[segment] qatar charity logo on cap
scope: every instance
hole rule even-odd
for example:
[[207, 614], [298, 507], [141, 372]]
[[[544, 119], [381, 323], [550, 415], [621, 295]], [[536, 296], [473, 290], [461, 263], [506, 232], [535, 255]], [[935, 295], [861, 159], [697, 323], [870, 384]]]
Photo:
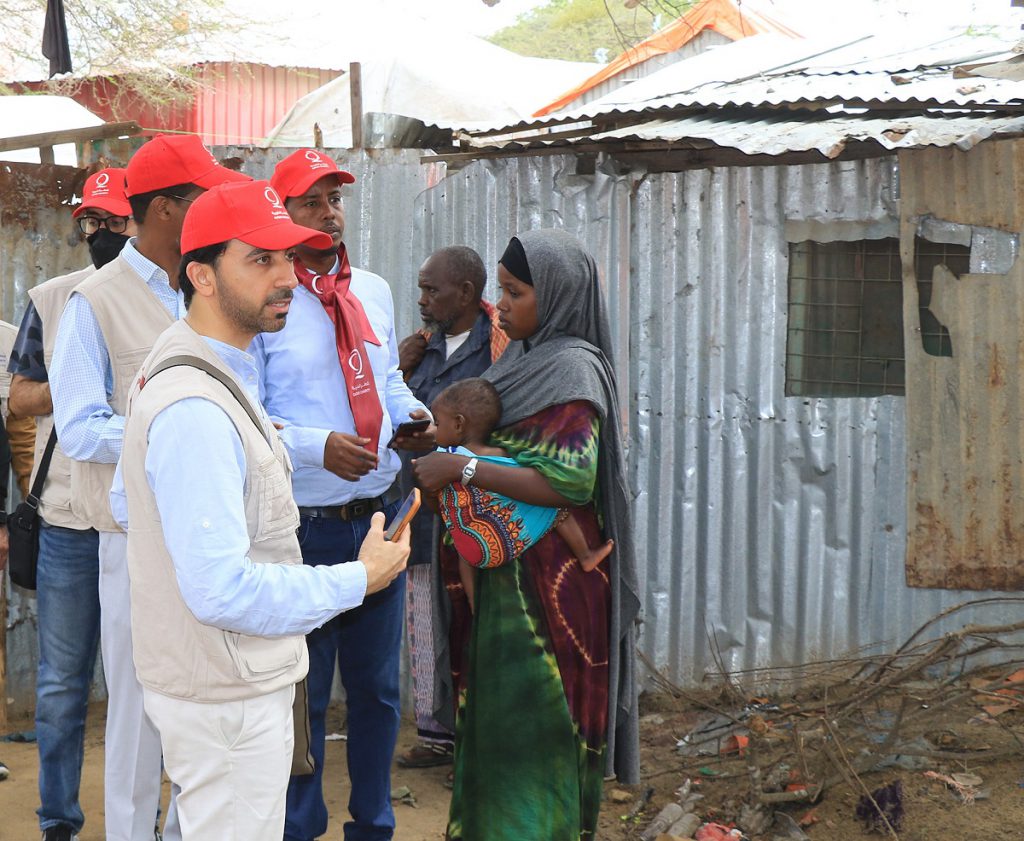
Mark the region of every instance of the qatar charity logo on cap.
[[285, 209], [277, 192], [269, 186], [264, 189], [264, 195], [266, 199], [270, 204], [272, 209], [272, 217], [277, 220], [290, 221], [290, 217]]
[[104, 172], [99, 174], [94, 183], [92, 193], [93, 197], [109, 194], [109, 173]]
[[305, 152], [305, 157], [310, 163], [310, 169], [313, 170], [324, 168], [330, 168], [328, 163], [325, 162], [317, 152], [310, 150]]

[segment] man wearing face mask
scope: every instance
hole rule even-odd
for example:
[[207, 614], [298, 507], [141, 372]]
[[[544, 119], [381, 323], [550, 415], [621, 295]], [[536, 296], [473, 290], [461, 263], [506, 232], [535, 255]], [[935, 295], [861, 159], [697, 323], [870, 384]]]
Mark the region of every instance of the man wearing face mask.
[[[188, 207], [208, 188], [230, 181], [248, 181], [249, 177], [220, 166], [198, 137], [161, 135], [150, 140], [131, 158], [125, 173], [125, 190], [137, 230], [116, 258], [78, 284], [61, 314], [50, 368], [54, 419], [63, 450], [72, 459], [71, 494], [77, 511], [99, 533], [101, 644], [108, 698], [105, 744], [104, 791], [106, 841], [152, 841], [160, 798], [161, 754], [159, 735], [145, 713], [132, 658], [126, 536], [111, 514], [109, 496], [115, 465], [121, 453], [127, 396], [142, 364], [160, 333], [185, 312], [177, 284], [182, 224]], [[172, 803], [164, 833], [166, 839], [179, 838]]]
[[[46, 840], [67, 839], [80, 830], [85, 819], [79, 799], [86, 715], [100, 632], [98, 534], [73, 507], [70, 487], [71, 463], [59, 445], [55, 445], [39, 503], [41, 521], [37, 600], [40, 662], [37, 681], [36, 726], [39, 754], [40, 825]], [[76, 286], [100, 267], [114, 259], [136, 229], [125, 193], [125, 170], [108, 167], [88, 177], [81, 202], [72, 215], [89, 248], [93, 266], [52, 279], [29, 290], [29, 303], [7, 368], [13, 376], [10, 398], [13, 413], [35, 418], [35, 461], [38, 466], [53, 427], [52, 405], [48, 375], [61, 313]]]

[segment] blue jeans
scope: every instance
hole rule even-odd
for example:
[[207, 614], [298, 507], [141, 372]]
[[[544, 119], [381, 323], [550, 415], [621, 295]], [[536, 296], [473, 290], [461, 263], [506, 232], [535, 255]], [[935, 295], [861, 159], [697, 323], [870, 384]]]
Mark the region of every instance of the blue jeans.
[[[309, 841], [327, 832], [328, 815], [322, 792], [326, 713], [336, 661], [347, 698], [348, 723], [347, 760], [351, 788], [349, 810], [352, 820], [344, 824], [345, 841], [385, 841], [392, 838], [395, 821], [390, 799], [391, 764], [400, 724], [399, 665], [405, 601], [405, 576], [403, 572], [387, 589], [367, 597], [362, 606], [341, 614], [307, 636], [310, 664], [308, 682], [311, 744], [316, 769], [313, 775], [292, 777], [288, 786], [285, 838]], [[370, 518], [349, 522], [336, 519], [303, 517], [298, 531], [305, 565], [333, 564], [354, 561], [369, 527]], [[384, 509], [389, 522], [399, 507], [398, 501]]]
[[40, 826], [42, 830], [59, 825], [68, 825], [77, 833], [85, 822], [79, 799], [79, 792], [84, 752], [85, 722], [100, 633], [100, 608], [98, 590], [98, 533], [94, 530], [77, 530], [51, 526], [41, 522], [37, 590], [39, 661], [36, 704], [36, 726], [39, 756]]

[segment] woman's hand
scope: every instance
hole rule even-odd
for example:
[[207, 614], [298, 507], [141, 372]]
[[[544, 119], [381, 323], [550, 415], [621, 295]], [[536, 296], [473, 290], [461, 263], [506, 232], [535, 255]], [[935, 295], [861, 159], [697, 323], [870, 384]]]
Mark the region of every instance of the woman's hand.
[[469, 461], [468, 457], [454, 454], [435, 452], [412, 460], [413, 471], [417, 485], [426, 493], [436, 493], [446, 486], [461, 481], [463, 468]]

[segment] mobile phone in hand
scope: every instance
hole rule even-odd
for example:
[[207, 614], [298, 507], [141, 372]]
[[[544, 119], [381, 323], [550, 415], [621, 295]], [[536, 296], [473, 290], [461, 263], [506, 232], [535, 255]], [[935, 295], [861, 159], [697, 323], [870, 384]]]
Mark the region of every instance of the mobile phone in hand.
[[422, 419], [412, 420], [402, 423], [396, 428], [392, 437], [388, 444], [388, 448], [393, 448], [398, 438], [417, 432], [422, 432], [427, 430], [432, 422], [428, 417]]
[[414, 488], [405, 500], [392, 521], [387, 527], [384, 534], [384, 539], [390, 541], [398, 539], [420, 508], [421, 500], [419, 488]]

